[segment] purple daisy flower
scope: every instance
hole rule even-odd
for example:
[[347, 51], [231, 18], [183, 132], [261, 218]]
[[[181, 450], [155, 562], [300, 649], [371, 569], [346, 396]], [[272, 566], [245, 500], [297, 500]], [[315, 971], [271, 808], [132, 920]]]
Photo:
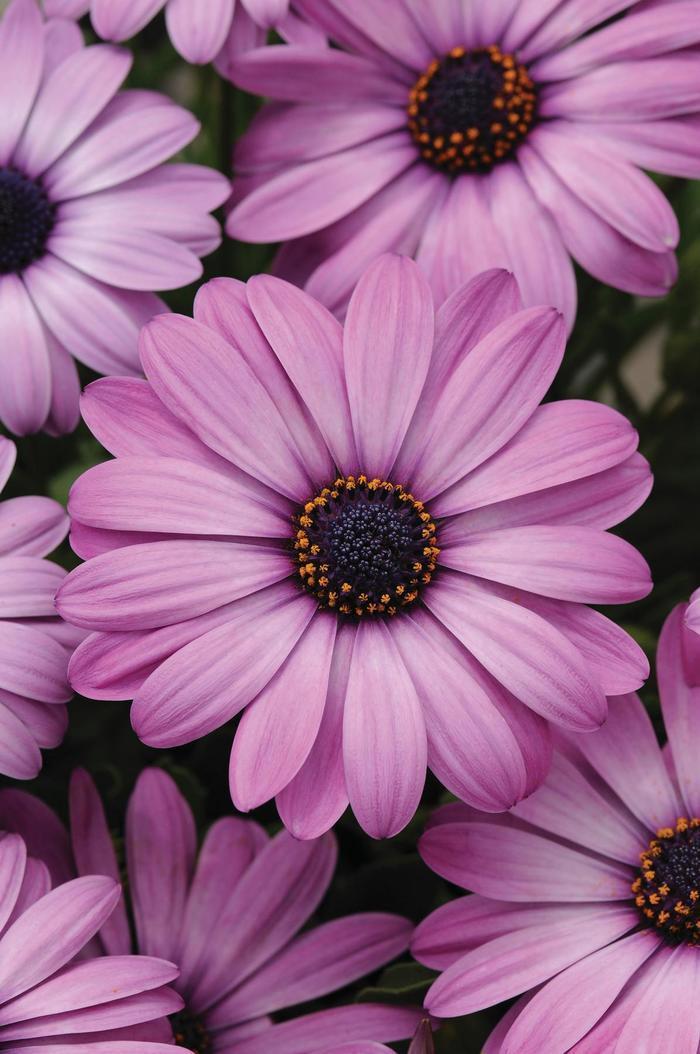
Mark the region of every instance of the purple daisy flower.
[[0, 421], [20, 435], [44, 428], [52, 432], [71, 431], [78, 421], [79, 382], [73, 356], [100, 373], [138, 374], [137, 335], [141, 323], [167, 308], [151, 290], [171, 289], [192, 282], [202, 274], [200, 258], [220, 244], [220, 226], [208, 213], [229, 195], [228, 182], [218, 173], [201, 166], [163, 163], [195, 137], [200, 126], [194, 117], [159, 94], [137, 90], [118, 91], [132, 64], [129, 52], [106, 45], [83, 47], [77, 24], [63, 20], [43, 22], [36, 0], [12, 0], [0, 21], [0, 94], [4, 102], [0, 137], [0, 345], [3, 350], [3, 382], [0, 386]]
[[71, 490], [72, 545], [88, 561], [69, 575], [56, 598], [62, 616], [93, 633], [74, 653], [69, 674], [73, 686], [89, 698], [134, 699], [131, 723], [149, 746], [170, 747], [200, 738], [244, 710], [232, 751], [230, 777], [233, 802], [245, 812], [274, 796], [288, 829], [306, 839], [330, 828], [350, 802], [362, 827], [375, 838], [395, 834], [411, 819], [421, 797], [427, 762], [446, 787], [471, 804], [499, 812], [531, 792], [548, 768], [550, 749], [547, 720], [579, 731], [597, 728], [606, 717], [606, 695], [639, 688], [649, 671], [643, 653], [625, 633], [587, 604], [627, 602], [651, 589], [648, 566], [634, 549], [606, 531], [643, 502], [652, 481], [630, 423], [610, 407], [572, 399], [539, 407], [564, 353], [564, 324], [553, 308], [521, 308], [516, 282], [505, 272], [485, 273], [460, 290], [435, 315], [430, 288], [413, 260], [388, 256], [376, 260], [357, 286], [344, 328], [308, 294], [271, 276], [209, 282], [197, 295], [194, 319], [163, 315], [143, 329], [140, 345], [146, 380], [112, 379], [93, 383], [84, 395], [84, 420], [115, 458], [86, 472]]
[[171, 963], [155, 957], [124, 954], [97, 955], [89, 944], [101, 928], [110, 926], [120, 908], [121, 888], [112, 878], [90, 873], [52, 888], [48, 869], [41, 860], [28, 855], [26, 844], [19, 835], [0, 833], [0, 1051], [4, 1054], [73, 1054], [84, 1049], [92, 1054], [167, 1054], [172, 1051], [172, 1033], [165, 1016], [179, 1012], [183, 1000], [167, 985], [177, 977], [177, 968]]
[[438, 1018], [462, 1015], [526, 993], [505, 1016], [484, 1048], [485, 1054], [657, 1054], [696, 1054], [700, 1046], [700, 694], [694, 674], [700, 642], [683, 624], [686, 605], [679, 605], [666, 620], [657, 649], [657, 676], [669, 744], [659, 749], [649, 716], [635, 694], [612, 699], [607, 724], [593, 735], [560, 735], [551, 770], [543, 786], [509, 815], [493, 818], [458, 804], [441, 809], [420, 843], [421, 856], [434, 871], [475, 894], [454, 901], [434, 912], [417, 930], [412, 951], [421, 962], [444, 971], [427, 994], [426, 1005]]
[[[68, 531], [68, 518], [60, 505], [47, 497], [31, 496], [0, 501], [0, 774], [19, 779], [32, 779], [42, 767], [41, 748], [55, 747], [61, 742], [67, 725], [66, 703], [73, 695], [67, 679], [68, 660], [75, 646], [85, 637], [85, 633], [62, 622], [55, 610], [54, 595], [66, 572], [59, 566], [43, 558], [62, 542]], [[0, 494], [11, 473], [16, 457], [15, 444], [0, 436]]]
[[296, 9], [339, 47], [269, 46], [243, 55], [231, 74], [238, 85], [275, 101], [263, 109], [236, 147], [234, 202], [227, 229], [231, 236], [253, 242], [287, 242], [277, 259], [277, 273], [305, 287], [331, 309], [342, 311], [363, 267], [387, 249], [416, 256], [440, 301], [471, 276], [489, 267], [505, 267], [517, 273], [525, 303], [557, 305], [571, 325], [576, 312], [576, 287], [571, 257], [599, 280], [637, 295], [663, 295], [675, 280], [678, 224], [664, 194], [640, 169], [696, 178], [700, 175], [700, 80], [697, 76], [700, 10], [695, 0], [589, 0], [388, 0], [380, 5], [373, 0], [296, 0]]
[[[423, 1012], [417, 1009], [364, 1003], [323, 1010], [273, 1023], [272, 1014], [323, 997], [378, 969], [406, 950], [412, 930], [411, 922], [394, 914], [366, 913], [338, 919], [301, 932], [327, 892], [335, 867], [336, 847], [332, 834], [315, 841], [298, 842], [285, 831], [270, 839], [258, 824], [235, 817], [222, 818], [211, 827], [198, 854], [193, 814], [171, 778], [159, 769], [146, 769], [139, 778], [127, 810], [125, 839], [128, 886], [135, 924], [137, 950], [174, 961], [180, 972], [174, 983], [185, 1004], [171, 1019], [176, 1043], [198, 1054], [335, 1054], [347, 1042], [392, 1042], [412, 1035]], [[76, 770], [70, 784], [70, 837], [50, 808], [28, 794], [12, 790], [0, 793], [0, 823], [11, 823], [60, 876], [93, 872], [114, 877], [120, 872], [100, 799], [88, 773]], [[125, 908], [122, 902], [98, 936], [107, 955], [128, 955], [133, 948]]]

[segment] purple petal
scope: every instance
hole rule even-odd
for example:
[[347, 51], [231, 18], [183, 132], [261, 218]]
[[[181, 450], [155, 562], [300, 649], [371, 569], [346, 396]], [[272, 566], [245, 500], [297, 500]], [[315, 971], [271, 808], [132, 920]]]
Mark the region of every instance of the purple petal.
[[60, 64], [42, 85], [13, 159], [25, 174], [34, 178], [46, 171], [81, 135], [111, 100], [128, 74], [132, 59], [128, 52], [105, 45], [97, 45], [74, 52]]
[[13, 0], [5, 11], [0, 24], [0, 97], [4, 100], [2, 127], [0, 131], [0, 165], [4, 166], [9, 161], [29, 114], [40, 83], [44, 56], [44, 43], [41, 12], [34, 0]]
[[383, 256], [364, 273], [351, 298], [344, 331], [344, 360], [351, 416], [361, 469], [368, 476], [388, 477], [409, 426], [429, 369], [434, 338], [434, 311], [429, 287], [415, 264], [406, 257]]
[[0, 417], [9, 429], [20, 435], [38, 431], [44, 424], [49, 413], [51, 402], [51, 371], [45, 336], [40, 317], [21, 278], [15, 274], [2, 274], [0, 278], [0, 345], [4, 348], [3, 383], [0, 389]]
[[211, 62], [221, 50], [231, 26], [234, 8], [234, 0], [168, 0], [165, 13], [167, 29], [174, 46], [189, 63], [204, 64]]
[[348, 677], [354, 641], [355, 631], [353, 627], [339, 625], [336, 637], [324, 710], [316, 739], [306, 760], [298, 773], [277, 796], [276, 802], [280, 816], [288, 830], [298, 839], [315, 839], [330, 830], [348, 806], [348, 799], [342, 754], [343, 716]]
[[700, 736], [700, 686], [690, 683], [685, 664], [685, 638], [690, 632], [683, 625], [683, 608], [680, 604], [672, 612], [664, 623], [658, 645], [657, 658], [657, 676], [664, 720], [682, 798], [691, 815], [695, 816], [700, 806], [700, 774], [697, 763], [697, 746]]
[[53, 890], [34, 904], [5, 932], [0, 940], [0, 991], [3, 1002], [30, 989], [70, 961], [84, 946], [109, 916], [121, 895], [120, 887], [105, 877], [92, 876], [73, 880]]
[[[312, 599], [284, 585], [272, 587], [234, 604], [229, 621], [182, 648], [159, 666], [147, 679], [136, 696], [132, 709], [132, 725], [141, 739], [152, 746], [177, 745], [194, 740], [225, 723], [253, 700], [269, 682], [296, 644], [317, 610]], [[253, 611], [246, 602], [249, 598], [253, 604]]]
[[419, 700], [414, 686], [388, 629], [383, 623], [362, 622], [358, 627], [351, 662], [346, 695], [343, 730], [343, 750], [346, 781], [351, 806], [362, 828], [373, 838], [391, 837], [406, 826], [418, 807], [425, 780], [427, 757], [426, 729]]
[[[266, 179], [237, 204], [229, 216], [226, 229], [231, 237], [256, 242], [274, 242], [298, 237], [320, 230], [352, 212], [410, 167], [415, 162], [415, 150], [406, 132], [402, 130], [319, 159], [288, 167]], [[290, 199], [294, 201], [294, 209], [289, 208]], [[314, 92], [322, 90], [315, 83]]]
[[595, 912], [572, 912], [569, 919], [553, 926], [549, 921], [498, 937], [469, 952], [445, 971], [431, 987], [424, 1003], [429, 1011], [441, 1017], [461, 1016], [508, 999], [548, 980], [565, 968], [612, 942], [634, 927], [637, 920], [636, 911], [626, 906], [598, 905]]
[[607, 706], [601, 688], [591, 677], [588, 665], [581, 653], [563, 634], [547, 621], [530, 611], [497, 596], [483, 584], [460, 575], [446, 574], [425, 593], [425, 604], [485, 667], [518, 699], [549, 720], [578, 731], [591, 731], [604, 722]]
[[103, 39], [118, 41], [126, 40], [144, 28], [165, 4], [166, 0], [117, 0], [91, 0], [91, 17], [95, 31]]
[[[523, 903], [538, 902], [595, 903], [598, 912], [606, 901], [629, 901], [632, 869], [564, 845], [535, 832], [491, 822], [445, 823], [427, 830], [419, 842], [421, 856], [427, 865], [447, 880], [488, 897]], [[637, 918], [635, 908], [625, 904], [615, 914], [622, 929], [635, 927]]]
[[682, 806], [674, 789], [663, 761], [650, 718], [638, 697], [631, 694], [611, 699], [607, 722], [595, 734], [575, 737], [575, 743], [586, 759], [622, 800], [633, 814], [653, 830], [668, 824], [669, 818], [682, 815]]
[[[230, 759], [229, 782], [233, 802], [242, 812], [254, 808], [273, 797], [293, 779], [307, 758], [316, 738], [322, 718], [328, 685], [336, 628], [335, 619], [314, 618], [282, 666], [243, 715], [236, 733]], [[291, 698], [304, 699], [303, 713], [299, 713], [288, 705]]]

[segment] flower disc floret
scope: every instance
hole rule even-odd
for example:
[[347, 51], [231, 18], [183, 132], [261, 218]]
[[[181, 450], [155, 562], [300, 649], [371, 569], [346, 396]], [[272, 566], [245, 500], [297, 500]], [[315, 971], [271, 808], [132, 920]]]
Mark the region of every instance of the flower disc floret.
[[659, 829], [647, 848], [641, 855], [640, 873], [632, 885], [636, 905], [644, 922], [660, 931], [665, 940], [671, 944], [688, 943], [694, 945], [700, 943], [700, 818], [681, 817], [671, 826]]

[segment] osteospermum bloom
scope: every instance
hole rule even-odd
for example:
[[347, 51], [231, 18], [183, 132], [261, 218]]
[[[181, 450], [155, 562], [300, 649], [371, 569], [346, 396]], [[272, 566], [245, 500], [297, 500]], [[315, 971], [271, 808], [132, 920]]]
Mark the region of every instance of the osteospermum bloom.
[[200, 127], [194, 117], [159, 94], [137, 90], [118, 91], [131, 66], [130, 53], [107, 45], [84, 47], [76, 24], [59, 19], [44, 24], [36, 0], [12, 0], [0, 22], [0, 94], [4, 103], [0, 139], [0, 343], [3, 359], [0, 418], [10, 430], [23, 435], [45, 427], [54, 432], [70, 431], [78, 421], [79, 382], [73, 356], [100, 373], [138, 373], [137, 336], [141, 323], [167, 308], [152, 291], [179, 287], [200, 277], [200, 259], [219, 244], [219, 225], [208, 213], [228, 196], [228, 183], [220, 174], [201, 166], [163, 163], [193, 139]]
[[660, 750], [647, 712], [635, 694], [611, 700], [607, 724], [594, 734], [561, 737], [547, 781], [531, 798], [497, 820], [460, 805], [446, 807], [420, 841], [421, 856], [433, 870], [475, 893], [442, 907], [419, 926], [412, 950], [419, 960], [444, 972], [429, 991], [425, 1005], [440, 1018], [461, 1015], [527, 992], [506, 1015], [485, 1048], [486, 1054], [624, 1054], [697, 1054], [700, 1044], [700, 689], [693, 681], [688, 649], [698, 648], [698, 640], [683, 625], [685, 604], [677, 606], [664, 625], [658, 646], [657, 673], [668, 744]]
[[[384, 966], [407, 948], [412, 930], [410, 921], [392, 914], [366, 913], [337, 919], [299, 933], [317, 909], [331, 881], [336, 861], [336, 844], [330, 833], [317, 841], [298, 842], [284, 830], [271, 840], [257, 824], [237, 817], [225, 817], [211, 826], [198, 853], [193, 814], [171, 778], [159, 769], [143, 771], [128, 804], [125, 833], [126, 867], [138, 951], [172, 960], [180, 970], [175, 985], [185, 1004], [171, 1020], [176, 1044], [199, 1054], [330, 1054], [347, 1041], [390, 1042], [411, 1036], [423, 1012], [417, 1009], [362, 1003], [289, 1017], [290, 1008], [319, 999]], [[79, 770], [73, 774], [70, 791], [70, 836], [47, 806], [22, 791], [0, 792], [0, 822], [13, 824], [60, 875], [93, 871], [114, 877], [120, 871], [100, 799], [89, 775]], [[123, 903], [98, 936], [109, 955], [127, 955], [133, 946]], [[273, 1023], [272, 1014], [286, 1010], [284, 1023]]]
[[177, 967], [159, 958], [124, 954], [95, 955], [88, 945], [101, 927], [108, 927], [118, 910], [122, 890], [112, 878], [90, 873], [52, 888], [48, 869], [41, 860], [28, 855], [24, 840], [19, 835], [0, 833], [0, 1051], [9, 1054], [71, 1054], [84, 1049], [99, 1054], [167, 1054], [172, 1051], [172, 1034], [165, 1016], [180, 1010], [183, 1000], [167, 985], [177, 977]]
[[505, 272], [486, 273], [456, 293], [436, 315], [427, 281], [411, 259], [387, 256], [368, 268], [351, 301], [345, 329], [308, 294], [272, 276], [210, 282], [197, 295], [194, 319], [164, 315], [144, 328], [139, 346], [147, 381], [112, 379], [87, 388], [83, 412], [90, 429], [117, 458], [92, 468], [75, 483], [70, 496], [74, 549], [88, 561], [72, 572], [57, 595], [58, 610], [76, 625], [96, 631], [75, 652], [68, 676], [90, 698], [133, 699], [132, 724], [143, 741], [158, 748], [193, 741], [245, 710], [236, 733], [229, 772], [233, 801], [245, 811], [275, 796], [283, 820], [298, 837], [314, 837], [331, 826], [349, 803], [365, 830], [376, 837], [394, 834], [410, 820], [420, 799], [427, 763], [450, 790], [480, 808], [503, 810], [533, 789], [547, 768], [550, 747], [545, 719], [579, 730], [595, 729], [606, 717], [606, 694], [639, 687], [647, 673], [646, 659], [628, 636], [586, 604], [630, 601], [650, 590], [648, 567], [634, 549], [605, 530], [641, 504], [651, 478], [630, 424], [611, 408], [577, 400], [539, 406], [564, 352], [564, 322], [552, 308], [521, 309], [516, 282]]
[[425, 270], [438, 301], [478, 271], [505, 266], [517, 274], [526, 304], [553, 303], [572, 322], [577, 301], [571, 256], [600, 281], [640, 295], [662, 295], [675, 280], [678, 225], [664, 194], [640, 169], [696, 178], [700, 173], [697, 61], [700, 15], [698, 4], [615, 0], [585, 3], [544, 0], [388, 0], [380, 5], [373, 0], [298, 0], [296, 7], [308, 22], [326, 31], [338, 48], [273, 45], [243, 55], [231, 74], [238, 85], [271, 99], [235, 148], [235, 207], [227, 224], [231, 236], [254, 242], [286, 242], [277, 263], [279, 275], [300, 282], [329, 307], [342, 309], [363, 267], [379, 253], [388, 250], [413, 254]]
[[[36, 776], [41, 767], [41, 748], [55, 747], [61, 742], [67, 725], [66, 703], [72, 695], [67, 676], [68, 661], [73, 648], [85, 635], [57, 617], [53, 597], [66, 572], [61, 567], [43, 558], [62, 542], [68, 531], [68, 518], [60, 504], [46, 497], [32, 496], [0, 500], [0, 773], [14, 778], [29, 779]], [[12, 442], [0, 436], [0, 494], [7, 482], [15, 462], [16, 450]]]

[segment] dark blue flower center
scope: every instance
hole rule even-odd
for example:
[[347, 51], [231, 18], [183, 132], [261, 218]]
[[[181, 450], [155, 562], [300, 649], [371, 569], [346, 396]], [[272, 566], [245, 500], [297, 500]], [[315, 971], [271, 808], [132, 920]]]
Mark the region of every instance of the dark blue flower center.
[[187, 1048], [195, 1054], [209, 1054], [213, 1049], [212, 1041], [200, 1018], [191, 1013], [186, 1008], [179, 1012], [170, 1016], [174, 1039], [177, 1046]]
[[40, 183], [11, 168], [0, 167], [0, 274], [20, 272], [44, 254], [48, 238], [54, 223], [55, 209]]
[[526, 67], [518, 63], [514, 56], [503, 52], [496, 46], [471, 50], [456, 46], [441, 60], [435, 60], [418, 80], [410, 93], [408, 110], [409, 128], [423, 158], [433, 166], [448, 172], [488, 171], [497, 163], [507, 158], [528, 133], [536, 117], [537, 93]]
[[641, 856], [640, 871], [632, 886], [636, 905], [645, 924], [655, 928], [668, 943], [675, 945], [683, 942], [695, 945], [700, 943], [700, 819], [679, 818], [675, 826], [661, 829]]
[[431, 581], [439, 551], [436, 544], [436, 527], [425, 507], [400, 485], [360, 475], [338, 478], [307, 503], [297, 519], [298, 527], [294, 544], [298, 565], [298, 573], [305, 588], [317, 598], [321, 607], [332, 609], [342, 616], [351, 617], [393, 615], [417, 600], [422, 589]]

